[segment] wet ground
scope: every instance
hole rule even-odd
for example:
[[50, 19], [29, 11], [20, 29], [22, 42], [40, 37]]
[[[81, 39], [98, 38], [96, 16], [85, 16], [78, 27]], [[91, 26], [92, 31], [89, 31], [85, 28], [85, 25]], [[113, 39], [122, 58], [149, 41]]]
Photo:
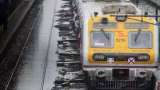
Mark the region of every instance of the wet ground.
[[53, 82], [56, 76], [56, 63], [57, 57], [55, 53], [57, 49], [56, 44], [58, 36], [58, 33], [56, 29], [54, 28], [55, 18], [54, 16], [56, 11], [57, 10], [60, 3], [59, 0], [55, 1], [57, 0], [44, 0], [44, 1], [40, 7], [40, 14], [38, 22], [34, 25], [33, 29], [34, 28], [28, 43], [24, 50], [22, 57], [20, 58], [22, 62], [22, 64], [18, 70], [18, 74], [15, 86], [16, 88], [13, 90], [50, 90], [53, 86]]

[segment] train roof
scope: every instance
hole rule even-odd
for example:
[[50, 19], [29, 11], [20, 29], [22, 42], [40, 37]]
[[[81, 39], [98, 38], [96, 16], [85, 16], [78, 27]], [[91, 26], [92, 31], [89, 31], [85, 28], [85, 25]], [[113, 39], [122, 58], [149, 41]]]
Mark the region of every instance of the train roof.
[[[79, 6], [81, 11], [80, 11], [82, 16], [86, 19], [85, 20], [91, 17], [92, 15], [93, 17], [95, 12], [99, 14], [97, 15], [104, 16], [109, 15], [113, 14], [112, 15], [122, 14], [125, 15], [123, 14], [131, 15], [129, 14], [134, 15], [140, 15], [141, 13], [139, 9], [133, 4], [127, 0], [128, 1], [124, 0], [126, 1], [120, 0], [112, 0], [112, 2], [108, 2], [111, 0], [79, 0]], [[113, 2], [114, 1], [116, 2]]]

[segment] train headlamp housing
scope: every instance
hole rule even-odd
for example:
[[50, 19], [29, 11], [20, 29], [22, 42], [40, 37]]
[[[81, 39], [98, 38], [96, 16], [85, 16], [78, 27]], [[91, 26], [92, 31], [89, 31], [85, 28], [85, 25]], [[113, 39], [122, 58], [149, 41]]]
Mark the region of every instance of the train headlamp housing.
[[125, 15], [117, 15], [116, 17], [116, 21], [123, 22], [125, 22], [127, 20], [127, 16]]
[[94, 60], [99, 61], [100, 60], [101, 61], [105, 61], [105, 59], [106, 59], [104, 54], [94, 54], [93, 57]]
[[133, 54], [135, 53], [130, 54], [130, 53], [123, 54], [117, 53], [118, 54], [114, 53], [96, 53], [94, 54], [93, 55], [93, 60], [98, 61], [105, 61], [109, 62], [122, 61], [134, 62], [145, 61], [149, 61], [150, 60], [150, 56], [149, 55], [144, 53], [145, 54], [140, 53], [142, 54], [138, 53], [140, 54]]
[[142, 60], [142, 61], [146, 60], [146, 61], [150, 59], [149, 55], [145, 54], [146, 55], [140, 55], [136, 58], [140, 61]]

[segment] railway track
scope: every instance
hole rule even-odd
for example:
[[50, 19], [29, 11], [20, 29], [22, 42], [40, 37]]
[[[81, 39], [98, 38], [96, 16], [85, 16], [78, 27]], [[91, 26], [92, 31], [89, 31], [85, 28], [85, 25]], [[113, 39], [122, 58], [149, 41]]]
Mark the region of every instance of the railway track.
[[21, 61], [21, 57], [23, 54], [24, 49], [25, 49], [28, 42], [30, 36], [33, 30], [33, 29], [37, 23], [39, 19], [38, 17], [40, 17], [40, 14], [37, 14], [41, 12], [37, 12], [39, 8], [37, 3], [41, 3], [39, 2], [35, 2], [33, 5], [33, 6], [27, 15], [24, 20], [23, 25], [22, 24], [18, 30], [17, 29], [15, 36], [14, 34], [11, 40], [11, 43], [10, 41], [8, 47], [7, 45], [7, 50], [5, 52], [5, 57], [4, 55], [3, 60], [0, 64], [1, 64], [0, 70], [1, 68], [0, 77], [1, 77], [0, 80], [1, 80], [0, 87], [1, 90], [14, 90], [13, 87], [15, 86], [12, 86], [14, 81], [15, 75], [17, 71], [17, 69]]
[[80, 28], [75, 26], [79, 26], [78, 23], [73, 23], [75, 22], [79, 22], [79, 20], [75, 18], [79, 18], [78, 17], [75, 13], [77, 12], [77, 7], [74, 5], [73, 4], [72, 0], [62, 0], [63, 2], [62, 7], [61, 5], [62, 10], [59, 10], [56, 15], [59, 18], [55, 21], [57, 21], [57, 25], [54, 26], [59, 29], [59, 40], [56, 42], [58, 43], [57, 45], [58, 49], [57, 52], [59, 59], [58, 61], [57, 59], [57, 67], [59, 75], [57, 77], [55, 81], [55, 87], [52, 88], [52, 90], [68, 90], [72, 89], [85, 90], [87, 89], [85, 81], [85, 74], [82, 70], [81, 64], [80, 61], [80, 48], [78, 35], [79, 35]]

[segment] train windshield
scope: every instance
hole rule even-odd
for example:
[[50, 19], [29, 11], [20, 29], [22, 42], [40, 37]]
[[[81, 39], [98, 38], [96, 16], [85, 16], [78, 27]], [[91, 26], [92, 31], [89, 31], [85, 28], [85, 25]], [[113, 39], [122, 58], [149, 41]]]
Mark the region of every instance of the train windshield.
[[114, 33], [110, 32], [104, 32], [98, 31], [100, 32], [92, 32], [92, 47], [95, 48], [113, 48], [114, 46]]
[[142, 32], [129, 32], [129, 48], [152, 48], [152, 33], [150, 32], [146, 32], [140, 31]]

